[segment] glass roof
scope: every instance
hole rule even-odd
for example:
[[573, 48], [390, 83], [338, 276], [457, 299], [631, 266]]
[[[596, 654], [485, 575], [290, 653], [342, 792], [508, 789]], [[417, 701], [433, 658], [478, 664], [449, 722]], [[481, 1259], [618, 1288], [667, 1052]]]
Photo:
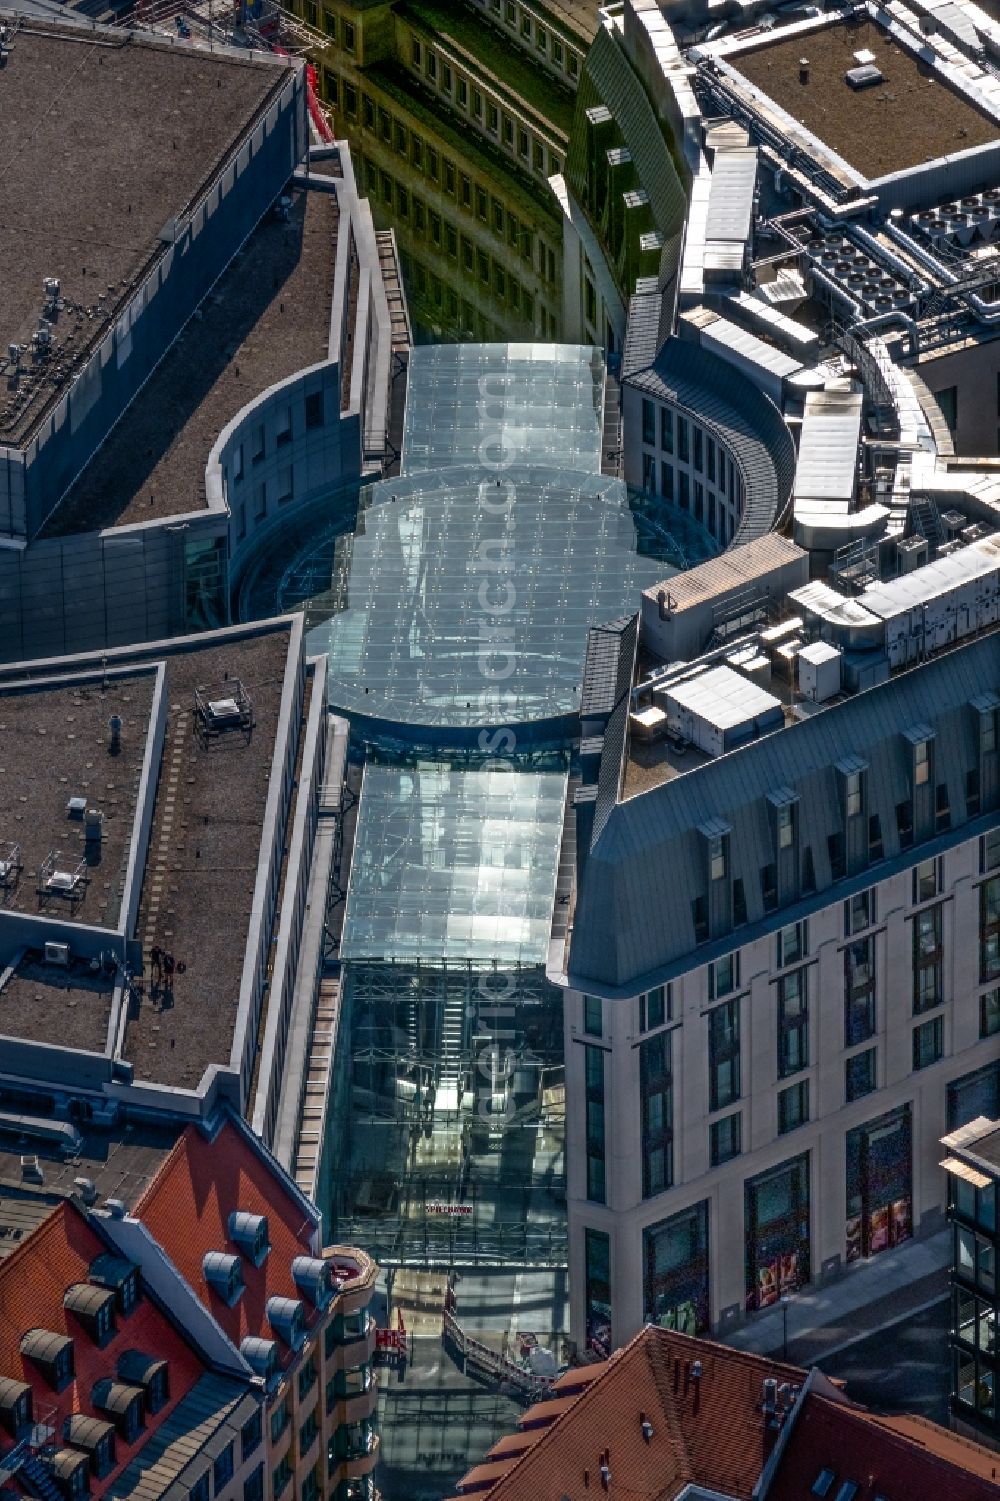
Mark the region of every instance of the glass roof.
[[506, 770], [456, 770], [436, 763], [396, 768], [370, 763], [364, 773], [340, 955], [343, 960], [370, 959], [405, 961], [475, 960], [527, 965], [544, 963], [548, 952], [568, 777], [565, 773]]
[[404, 475], [458, 464], [481, 465], [492, 470], [507, 464], [545, 464], [589, 471], [600, 471], [603, 416], [604, 368], [602, 352], [589, 346], [540, 344], [440, 345], [414, 348], [410, 354], [401, 469]]
[[677, 571], [659, 559], [640, 555], [636, 524], [622, 482], [603, 475], [563, 469], [513, 466], [499, 478], [471, 468], [441, 470], [383, 482], [363, 495], [356, 531], [337, 539], [334, 566], [335, 603], [327, 623], [310, 630], [309, 649], [328, 652], [331, 704], [340, 709], [399, 724], [460, 728], [525, 723], [572, 714], [577, 710], [588, 627], [635, 611], [640, 590]]

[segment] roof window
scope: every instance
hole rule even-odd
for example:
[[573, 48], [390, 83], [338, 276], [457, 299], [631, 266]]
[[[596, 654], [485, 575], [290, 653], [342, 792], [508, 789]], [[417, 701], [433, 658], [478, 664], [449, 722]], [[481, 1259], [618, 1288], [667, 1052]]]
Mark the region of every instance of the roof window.
[[92, 1391], [92, 1401], [95, 1408], [107, 1414], [126, 1443], [134, 1442], [143, 1425], [143, 1412], [144, 1394], [142, 1388], [104, 1378], [96, 1383]]
[[268, 1382], [278, 1374], [280, 1368], [278, 1349], [275, 1341], [254, 1336], [247, 1336], [241, 1341], [240, 1351], [256, 1376]]
[[243, 1270], [240, 1257], [234, 1254], [215, 1251], [206, 1252], [203, 1261], [203, 1274], [210, 1287], [231, 1307], [238, 1301], [244, 1290]]
[[253, 1262], [254, 1267], [259, 1267], [266, 1258], [270, 1248], [268, 1230], [268, 1221], [266, 1216], [235, 1209], [229, 1216], [228, 1231], [230, 1239], [234, 1241], [244, 1256]]
[[64, 1424], [64, 1442], [89, 1456], [91, 1470], [97, 1478], [105, 1475], [114, 1465], [116, 1457], [115, 1432], [113, 1424], [102, 1419], [81, 1413], [75, 1413], [67, 1417]]
[[170, 1398], [167, 1361], [135, 1349], [128, 1349], [120, 1355], [117, 1362], [117, 1375], [120, 1382], [143, 1389], [146, 1411], [154, 1415]]
[[827, 1497], [836, 1478], [834, 1470], [824, 1467], [819, 1473], [811, 1488], [810, 1494], [819, 1497]]
[[22, 1429], [30, 1425], [32, 1421], [32, 1390], [29, 1384], [12, 1378], [0, 1377], [0, 1427], [15, 1440], [19, 1438]]
[[305, 1320], [303, 1304], [300, 1300], [274, 1296], [267, 1300], [266, 1309], [266, 1316], [276, 1334], [281, 1338], [293, 1349], [299, 1349], [305, 1339]]
[[322, 1309], [329, 1303], [333, 1291], [328, 1263], [320, 1258], [298, 1256], [293, 1259], [291, 1267], [292, 1275], [298, 1290], [306, 1295], [315, 1307]]
[[54, 1390], [61, 1391], [74, 1377], [74, 1354], [72, 1337], [38, 1328], [27, 1331], [20, 1343], [20, 1352], [36, 1366]]
[[114, 1337], [115, 1329], [114, 1313], [116, 1298], [113, 1290], [87, 1283], [76, 1283], [66, 1290], [63, 1301], [65, 1308], [74, 1315], [97, 1345], [103, 1347]]

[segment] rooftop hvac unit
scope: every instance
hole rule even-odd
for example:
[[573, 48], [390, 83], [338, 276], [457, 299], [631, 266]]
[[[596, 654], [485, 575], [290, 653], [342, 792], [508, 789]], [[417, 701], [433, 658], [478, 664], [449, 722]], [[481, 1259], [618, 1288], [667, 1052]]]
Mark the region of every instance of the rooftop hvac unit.
[[964, 544], [970, 544], [981, 540], [992, 535], [991, 528], [982, 523], [975, 523], [964, 528], [961, 533], [961, 538]]
[[70, 947], [68, 943], [63, 942], [47, 941], [44, 946], [44, 958], [46, 964], [55, 965], [68, 968], [70, 963]]
[[940, 518], [945, 530], [947, 540], [950, 541], [958, 537], [967, 523], [967, 519], [963, 513], [955, 509], [951, 509], [941, 513]]
[[878, 67], [873, 64], [868, 64], [848, 70], [845, 75], [845, 80], [852, 89], [856, 91], [879, 84], [883, 81], [883, 76]]
[[908, 574], [927, 563], [929, 550], [927, 539], [921, 536], [912, 536], [907, 538], [900, 539], [897, 544], [897, 565], [899, 574]]

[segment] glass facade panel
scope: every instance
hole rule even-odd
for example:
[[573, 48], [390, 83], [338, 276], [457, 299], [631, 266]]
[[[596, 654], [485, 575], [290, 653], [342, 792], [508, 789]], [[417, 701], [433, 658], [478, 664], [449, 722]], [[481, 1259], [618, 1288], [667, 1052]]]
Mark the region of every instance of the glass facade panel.
[[809, 1156], [803, 1155], [746, 1182], [745, 1189], [746, 1242], [746, 1302], [748, 1311], [763, 1308], [777, 1302], [783, 1292], [791, 1292], [810, 1279], [809, 1180]]
[[587, 1349], [602, 1357], [607, 1357], [611, 1352], [610, 1257], [610, 1238], [606, 1233], [588, 1228], [585, 1232], [586, 1326]]
[[911, 1111], [908, 1104], [848, 1132], [846, 1140], [847, 1207], [846, 1242], [846, 1260], [851, 1261], [877, 1254], [909, 1238], [912, 1233]]
[[486, 959], [509, 963], [543, 963], [547, 955], [566, 790], [566, 776], [549, 772], [456, 770], [443, 766], [392, 767], [369, 764], [365, 770], [355, 842], [349, 895], [340, 949], [341, 959], [417, 960]]
[[703, 1202], [643, 1230], [644, 1314], [646, 1321], [693, 1336], [703, 1333], [709, 1328], [708, 1203]]

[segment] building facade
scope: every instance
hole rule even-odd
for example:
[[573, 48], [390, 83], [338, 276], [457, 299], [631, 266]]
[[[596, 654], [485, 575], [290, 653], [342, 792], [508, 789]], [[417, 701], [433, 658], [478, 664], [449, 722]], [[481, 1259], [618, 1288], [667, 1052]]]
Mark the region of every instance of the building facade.
[[297, 0], [291, 9], [311, 43], [320, 93], [355, 152], [359, 180], [371, 199], [376, 225], [394, 228], [417, 336], [439, 339], [558, 339], [563, 337], [561, 216], [548, 179], [563, 171], [572, 121], [573, 101], [591, 26], [584, 6], [551, 13], [543, 7], [491, 0], [481, 5], [369, 5]]
[[941, 1165], [948, 1178], [948, 1209], [953, 1237], [951, 1301], [952, 1405], [955, 1427], [971, 1436], [1000, 1447], [1000, 1414], [997, 1403], [998, 1372], [997, 1327], [1000, 1310], [996, 1274], [998, 1239], [996, 1206], [1000, 1169], [1000, 1123], [984, 1112], [941, 1139], [948, 1153]]

